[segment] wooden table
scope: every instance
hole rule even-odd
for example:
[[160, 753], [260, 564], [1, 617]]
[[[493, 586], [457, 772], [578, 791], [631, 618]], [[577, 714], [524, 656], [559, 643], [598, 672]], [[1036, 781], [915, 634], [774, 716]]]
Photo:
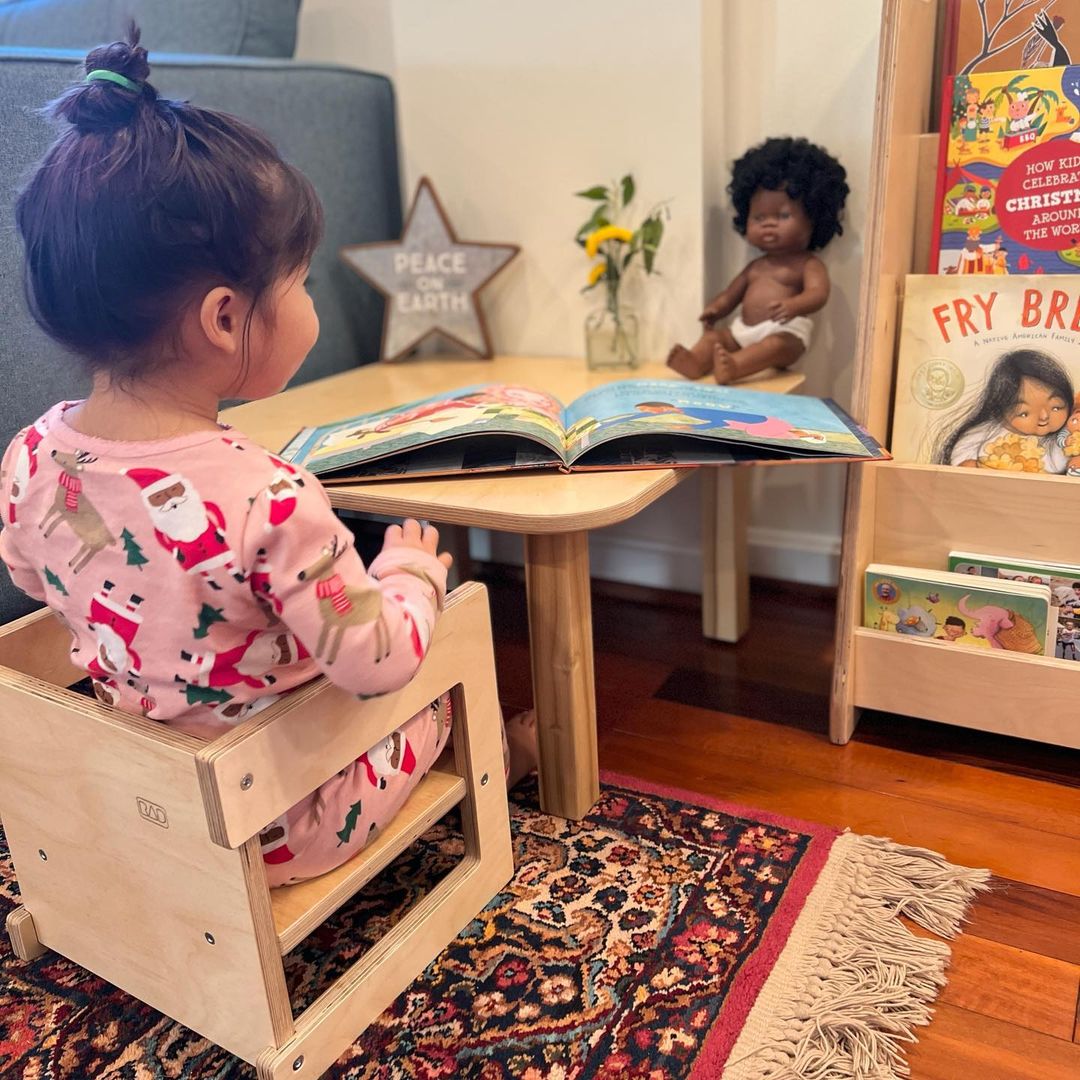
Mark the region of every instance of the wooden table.
[[[539, 737], [541, 805], [546, 812], [577, 820], [585, 816], [599, 795], [588, 542], [588, 530], [626, 521], [690, 475], [691, 469], [663, 469], [568, 475], [553, 473], [378, 482], [328, 488], [334, 507], [396, 517], [413, 516], [441, 524], [471, 525], [524, 536], [532, 676]], [[567, 403], [588, 389], [621, 378], [679, 378], [663, 365], [647, 365], [632, 372], [591, 373], [581, 359], [498, 357], [490, 361], [435, 358], [394, 364], [370, 365], [292, 389], [273, 398], [230, 409], [223, 418], [271, 450], [279, 450], [300, 427], [334, 421], [481, 382], [514, 382], [549, 391]], [[748, 575], [745, 551], [749, 469], [706, 469], [703, 501], [704, 625], [706, 636], [735, 641], [745, 629], [748, 616]], [[747, 388], [791, 393], [804, 381], [803, 375], [785, 372], [748, 381]]]

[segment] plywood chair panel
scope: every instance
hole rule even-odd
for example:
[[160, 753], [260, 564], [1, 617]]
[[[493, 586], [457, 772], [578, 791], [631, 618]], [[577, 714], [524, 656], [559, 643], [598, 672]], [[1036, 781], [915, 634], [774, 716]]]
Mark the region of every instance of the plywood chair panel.
[[[153, 721], [115, 711], [63, 687], [82, 676], [67, 658], [69, 635], [58, 619], [44, 611], [0, 628], [0, 806], [24, 903], [6, 921], [11, 944], [24, 961], [52, 948], [255, 1065], [260, 1076], [315, 1080], [508, 881], [513, 869], [490, 619], [485, 588], [470, 583], [450, 595], [422, 668], [406, 689], [363, 703], [317, 679], [210, 745]], [[447, 689], [454, 700], [454, 771], [429, 774], [383, 837], [336, 873], [271, 897], [256, 835], [264, 825]], [[321, 922], [448, 808], [460, 807], [466, 850], [462, 862], [294, 1022], [280, 954]]]
[[37, 940], [249, 1061], [291, 1029], [291, 1014], [280, 965], [267, 971], [249, 893], [249, 864], [262, 871], [257, 847], [244, 855], [212, 844], [206, 826], [192, 749], [173, 744], [186, 738], [160, 739], [124, 722], [116, 713], [78, 695], [0, 671], [0, 778], [3, 794], [0, 806], [25, 909], [31, 913]]

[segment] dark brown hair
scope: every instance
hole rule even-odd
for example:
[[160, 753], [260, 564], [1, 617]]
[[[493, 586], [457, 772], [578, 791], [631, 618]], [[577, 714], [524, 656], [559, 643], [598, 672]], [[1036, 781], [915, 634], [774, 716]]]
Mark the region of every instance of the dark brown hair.
[[237, 288], [251, 299], [253, 311], [266, 302], [272, 284], [307, 265], [322, 236], [322, 210], [308, 179], [281, 158], [266, 136], [233, 116], [160, 97], [147, 80], [151, 69], [134, 24], [126, 39], [92, 50], [85, 60], [85, 71], [106, 70], [132, 82], [132, 87], [106, 79], [76, 83], [45, 109], [68, 125], [46, 154], [16, 201], [16, 219], [25, 247], [25, 289], [33, 317], [52, 338], [85, 358], [92, 368], [126, 379], [138, 378], [160, 359], [164, 336], [175, 330], [184, 307], [218, 284]]

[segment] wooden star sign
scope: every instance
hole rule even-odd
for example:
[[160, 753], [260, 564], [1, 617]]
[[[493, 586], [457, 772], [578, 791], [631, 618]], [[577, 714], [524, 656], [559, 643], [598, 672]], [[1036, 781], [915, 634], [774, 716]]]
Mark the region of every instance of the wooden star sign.
[[493, 354], [478, 298], [479, 290], [519, 252], [519, 245], [458, 241], [429, 179], [421, 178], [400, 241], [357, 244], [344, 247], [340, 252], [343, 261], [384, 295], [386, 299], [380, 359], [396, 362], [433, 334], [441, 334], [477, 357], [490, 358]]

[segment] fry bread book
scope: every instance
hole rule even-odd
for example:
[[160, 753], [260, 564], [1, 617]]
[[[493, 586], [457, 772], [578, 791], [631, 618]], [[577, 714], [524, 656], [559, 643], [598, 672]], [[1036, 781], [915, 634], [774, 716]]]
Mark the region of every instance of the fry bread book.
[[1025, 70], [977, 71], [949, 79], [942, 93], [941, 125], [931, 268], [932, 273], [994, 275], [1077, 272], [1080, 262], [1080, 65]]
[[906, 280], [899, 344], [891, 449], [898, 461], [1080, 476], [1080, 297], [1080, 277], [1043, 275], [1006, 277], [910, 275]]
[[566, 406], [549, 394], [522, 386], [494, 383], [469, 387], [374, 414], [301, 430], [281, 452], [283, 459], [302, 465], [329, 483], [397, 477], [416, 477], [556, 467], [564, 471], [659, 468], [713, 464], [772, 463], [803, 460], [854, 461], [888, 458], [888, 454], [832, 401], [712, 385], [702, 386], [675, 380], [623, 380], [590, 390]]
[[864, 627], [952, 645], [1054, 656], [1058, 611], [1051, 605], [1050, 587], [965, 574], [871, 563], [865, 574]]

